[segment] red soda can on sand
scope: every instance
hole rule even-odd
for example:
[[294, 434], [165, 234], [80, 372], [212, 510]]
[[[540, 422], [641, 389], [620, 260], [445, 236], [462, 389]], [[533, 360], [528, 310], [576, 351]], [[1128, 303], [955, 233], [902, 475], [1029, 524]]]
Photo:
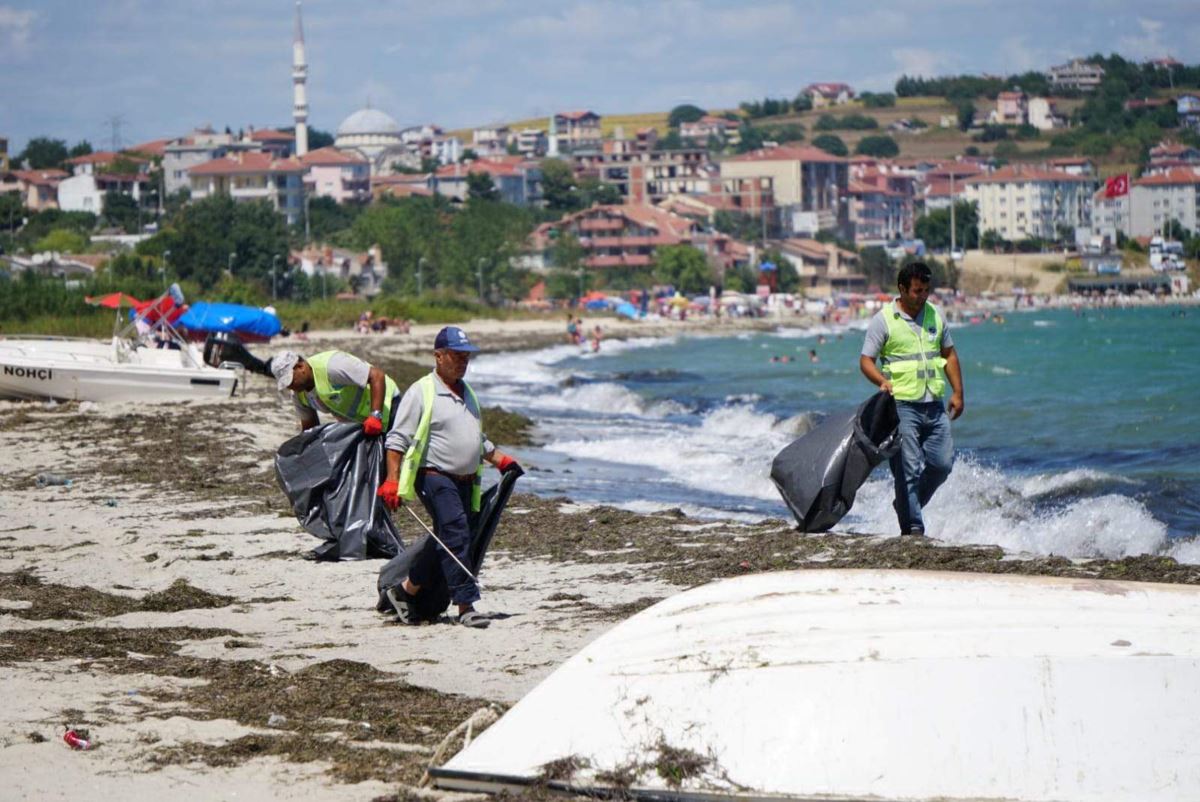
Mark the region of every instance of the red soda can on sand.
[[92, 747], [92, 743], [86, 736], [86, 730], [82, 734], [73, 729], [68, 729], [64, 734], [63, 739], [72, 749], [81, 750], [88, 750]]

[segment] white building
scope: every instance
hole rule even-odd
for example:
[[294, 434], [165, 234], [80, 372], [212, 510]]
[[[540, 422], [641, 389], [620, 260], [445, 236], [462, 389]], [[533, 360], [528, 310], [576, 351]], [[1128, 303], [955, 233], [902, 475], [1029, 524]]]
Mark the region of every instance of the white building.
[[1087, 62], [1082, 59], [1075, 59], [1065, 64], [1051, 67], [1048, 72], [1053, 85], [1060, 87], [1085, 91], [1091, 91], [1098, 87], [1104, 78], [1105, 72], [1102, 66]]
[[309, 152], [299, 159], [306, 169], [304, 180], [306, 190], [311, 197], [329, 197], [340, 203], [364, 203], [370, 201], [370, 164], [365, 158], [353, 152], [343, 153], [332, 147], [326, 147]]
[[472, 148], [480, 156], [506, 155], [509, 142], [514, 138], [511, 129], [506, 125], [502, 124], [478, 128], [473, 131]]
[[972, 177], [966, 180], [967, 199], [978, 204], [980, 232], [994, 230], [1009, 242], [1035, 238], [1058, 240], [1060, 228], [1090, 227], [1092, 218], [1092, 196], [1097, 187], [1097, 181], [1089, 176], [1073, 175], [1064, 171], [1026, 165], [1011, 165], [989, 174]]
[[1052, 100], [1044, 97], [1033, 97], [1028, 100], [1027, 113], [1029, 124], [1041, 131], [1053, 130], [1066, 127], [1067, 123], [1065, 116], [1059, 114]]
[[548, 151], [548, 138], [545, 131], [535, 128], [526, 128], [516, 132], [515, 137], [518, 153], [527, 158], [544, 156]]
[[1175, 167], [1153, 175], [1149, 175], [1132, 181], [1129, 198], [1131, 229], [1125, 232], [1132, 236], [1152, 236], [1160, 232], [1170, 220], [1176, 220], [1189, 231], [1196, 231], [1200, 220], [1197, 213], [1198, 201], [1200, 197], [1200, 167]]

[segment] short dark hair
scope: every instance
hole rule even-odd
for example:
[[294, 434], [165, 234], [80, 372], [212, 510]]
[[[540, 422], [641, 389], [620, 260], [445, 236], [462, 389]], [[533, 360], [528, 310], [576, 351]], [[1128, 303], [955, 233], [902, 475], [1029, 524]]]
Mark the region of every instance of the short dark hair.
[[926, 263], [919, 261], [915, 261], [904, 266], [899, 272], [897, 278], [898, 287], [905, 289], [910, 287], [914, 278], [929, 284], [932, 280], [932, 271]]

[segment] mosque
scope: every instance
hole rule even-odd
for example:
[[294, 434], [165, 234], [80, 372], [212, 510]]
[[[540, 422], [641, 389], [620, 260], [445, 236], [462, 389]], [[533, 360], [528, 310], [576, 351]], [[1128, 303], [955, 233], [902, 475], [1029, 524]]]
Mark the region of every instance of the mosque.
[[[392, 116], [368, 105], [344, 119], [336, 130], [334, 146], [339, 151], [361, 155], [369, 161], [372, 175], [391, 174], [391, 165], [396, 162], [407, 163], [413, 159], [402, 140], [402, 129]], [[293, 112], [296, 134], [296, 156], [303, 156], [307, 151], [307, 130], [308, 108], [306, 91], [307, 63], [301, 16], [301, 1], [297, 0], [293, 49]]]

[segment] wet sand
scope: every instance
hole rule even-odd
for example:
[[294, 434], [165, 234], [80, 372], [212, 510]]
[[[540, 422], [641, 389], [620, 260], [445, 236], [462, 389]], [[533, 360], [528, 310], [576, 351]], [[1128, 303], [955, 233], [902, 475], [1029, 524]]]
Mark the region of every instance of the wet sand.
[[[1085, 562], [1054, 558], [1021, 559], [988, 547], [946, 547], [934, 542], [869, 535], [800, 535], [783, 518], [754, 524], [694, 520], [672, 511], [646, 515], [517, 493], [509, 506], [483, 572], [483, 609], [498, 616], [488, 630], [468, 630], [448, 622], [405, 628], [374, 612], [376, 574], [382, 562], [314, 563], [303, 557], [318, 541], [299, 528], [274, 480], [270, 457], [296, 429], [290, 406], [265, 378], [253, 377], [246, 395], [222, 402], [138, 405], [0, 403], [0, 679], [7, 698], [0, 715], [0, 769], [9, 795], [26, 798], [210, 799], [409, 799], [434, 749], [455, 726], [484, 706], [502, 710], [612, 624], [685, 587], [750, 572], [825, 567], [923, 568], [1200, 583], [1200, 568], [1161, 557]], [[311, 335], [308, 343], [277, 343], [310, 353], [327, 346], [344, 347], [386, 365], [402, 384], [428, 367], [402, 360], [426, 352], [437, 326], [402, 335]], [[493, 323], [466, 328], [487, 347], [541, 346], [562, 340], [560, 326]], [[73, 753], [61, 740], [65, 724], [87, 728], [97, 748]], [[536, 434], [509, 420], [499, 443]], [[38, 485], [37, 476], [48, 471], [71, 479], [71, 485]], [[406, 540], [417, 534], [407, 516], [398, 520]]]

